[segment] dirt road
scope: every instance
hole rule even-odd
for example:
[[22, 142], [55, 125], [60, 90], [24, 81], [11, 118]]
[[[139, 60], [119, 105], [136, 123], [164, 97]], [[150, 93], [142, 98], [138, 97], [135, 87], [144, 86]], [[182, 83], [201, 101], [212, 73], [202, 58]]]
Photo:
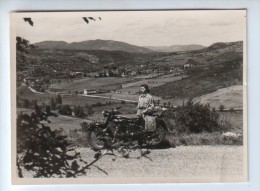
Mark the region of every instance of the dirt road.
[[[232, 180], [236, 181], [238, 180], [242, 181], [243, 171], [243, 146], [182, 146], [174, 148], [150, 150], [152, 151], [148, 156], [151, 160], [143, 157], [139, 159], [131, 158], [140, 154], [136, 151], [130, 153], [130, 158], [117, 157], [109, 155], [104, 156], [95, 164], [100, 168], [108, 173], [108, 175], [93, 167], [92, 169], [88, 171], [87, 177], [100, 177], [105, 178], [118, 177], [116, 178], [123, 177], [128, 178], [132, 177], [137, 178], [148, 177], [152, 178], [157, 177], [161, 177], [168, 178], [172, 177], [176, 178], [185, 177], [187, 180], [192, 177], [202, 180], [208, 178], [214, 177], [217, 182]], [[78, 149], [83, 157], [88, 161], [93, 160], [94, 153], [95, 152], [87, 148]], [[226, 177], [234, 177], [231, 179]]]

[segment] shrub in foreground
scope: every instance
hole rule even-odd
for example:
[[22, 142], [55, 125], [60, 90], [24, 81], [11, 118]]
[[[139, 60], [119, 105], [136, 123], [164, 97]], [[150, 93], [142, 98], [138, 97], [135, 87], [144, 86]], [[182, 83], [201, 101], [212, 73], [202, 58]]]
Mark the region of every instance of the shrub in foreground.
[[190, 99], [185, 103], [183, 103], [183, 105], [176, 108], [175, 112], [168, 112], [168, 114], [166, 114], [166, 121], [173, 127], [173, 131], [174, 131], [176, 135], [185, 134], [197, 133], [208, 132], [210, 133], [215, 132], [222, 132], [227, 130], [226, 127], [219, 123], [219, 115], [216, 111], [215, 109], [211, 109], [209, 104], [203, 104], [199, 102], [195, 102], [191, 99]]
[[179, 128], [179, 132], [184, 133], [191, 133], [212, 132], [219, 131], [221, 127], [218, 122], [219, 117], [218, 113], [214, 110], [211, 110], [210, 105], [208, 104], [204, 105], [199, 102], [195, 102], [191, 99], [189, 99], [184, 105], [178, 108], [178, 111], [176, 115], [176, 120], [177, 128]]

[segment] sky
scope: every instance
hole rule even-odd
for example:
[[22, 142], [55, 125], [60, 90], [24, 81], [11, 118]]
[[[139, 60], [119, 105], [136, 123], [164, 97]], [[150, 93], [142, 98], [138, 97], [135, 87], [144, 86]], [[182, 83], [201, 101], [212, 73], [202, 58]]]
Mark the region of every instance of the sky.
[[[214, 43], [219, 42], [229, 42], [245, 40], [246, 14], [246, 10], [218, 10], [182, 11], [120, 11], [86, 12], [65, 12], [53, 13], [49, 12], [33, 13], [16, 13], [11, 16], [11, 27], [15, 29], [16, 35], [25, 38], [33, 43], [49, 40], [57, 41], [76, 42], [99, 39], [120, 41], [139, 46], [161, 46], [182, 45], [197, 44], [205, 46], [209, 46]], [[23, 20], [24, 17], [30, 17], [34, 23], [33, 27]], [[96, 21], [90, 20], [88, 25], [81, 17], [94, 17]]]

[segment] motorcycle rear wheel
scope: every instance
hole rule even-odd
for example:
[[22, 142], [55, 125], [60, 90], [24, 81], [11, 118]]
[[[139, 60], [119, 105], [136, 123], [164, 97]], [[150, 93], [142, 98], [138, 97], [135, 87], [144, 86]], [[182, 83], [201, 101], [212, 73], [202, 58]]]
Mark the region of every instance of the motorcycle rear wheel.
[[100, 150], [104, 149], [105, 147], [105, 143], [103, 139], [102, 141], [103, 129], [101, 128], [95, 128], [95, 129], [88, 131], [87, 132], [87, 140], [90, 146], [95, 149]]
[[165, 129], [160, 125], [158, 125], [155, 131], [154, 131], [152, 136], [155, 138], [153, 138], [149, 141], [149, 145], [153, 146], [157, 146], [158, 145], [165, 139], [166, 133]]

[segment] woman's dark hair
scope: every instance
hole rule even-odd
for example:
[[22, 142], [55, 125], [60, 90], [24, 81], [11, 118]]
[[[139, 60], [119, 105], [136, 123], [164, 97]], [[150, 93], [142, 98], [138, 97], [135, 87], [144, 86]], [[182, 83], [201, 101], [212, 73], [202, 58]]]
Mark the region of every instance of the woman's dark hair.
[[144, 87], [147, 93], [151, 92], [150, 91], [149, 86], [147, 84], [143, 84], [139, 87]]

